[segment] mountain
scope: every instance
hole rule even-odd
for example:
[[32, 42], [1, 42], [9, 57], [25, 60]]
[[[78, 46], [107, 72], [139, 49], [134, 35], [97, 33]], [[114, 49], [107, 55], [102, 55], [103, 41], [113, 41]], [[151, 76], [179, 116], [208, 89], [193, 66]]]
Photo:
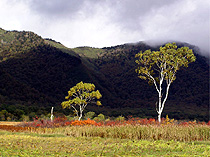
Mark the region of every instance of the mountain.
[[[9, 110], [7, 106], [19, 107], [27, 116], [30, 112], [41, 113], [49, 113], [50, 107], [54, 105], [56, 112], [64, 112], [67, 114], [66, 110], [62, 110], [60, 104], [63, 101], [68, 89], [81, 81], [94, 83], [103, 95], [102, 101], [103, 107], [97, 107], [89, 105], [87, 109], [93, 111], [111, 116], [125, 115], [124, 116], [132, 115], [142, 117], [156, 117], [155, 104], [157, 100], [157, 93], [154, 86], [149, 86], [146, 81], [139, 79], [135, 71], [136, 66], [135, 61], [135, 53], [149, 49], [156, 50], [161, 46], [152, 47], [143, 42], [132, 44], [127, 44], [102, 48], [81, 47], [70, 49], [60, 43], [50, 39], [44, 39], [32, 32], [22, 31], [23, 32], [13, 31], [6, 31], [0, 28], [0, 111], [4, 109]], [[196, 62], [190, 64], [188, 68], [182, 68], [177, 74], [177, 78], [171, 86], [169, 97], [163, 112], [164, 115], [169, 114], [169, 116], [178, 119], [191, 119], [208, 120], [209, 90], [209, 66], [207, 62], [208, 59], [200, 55], [199, 49], [192, 45], [187, 44], [192, 48], [197, 58]], [[186, 43], [177, 43], [178, 46], [186, 45]]]
[[48, 41], [43, 39], [39, 36], [34, 33], [30, 32], [5, 31], [1, 30], [0, 39], [1, 42], [0, 47], [0, 98], [0, 104], [15, 105], [15, 106], [20, 105], [28, 107], [33, 106], [38, 108], [37, 111], [41, 107], [53, 106], [54, 105], [60, 106], [61, 101], [63, 101], [66, 94], [69, 88], [77, 83], [82, 80], [91, 82], [90, 75], [86, 69], [86, 66], [82, 64], [80, 57], [72, 51], [68, 49], [68, 54], [63, 50], [57, 48], [49, 44]]

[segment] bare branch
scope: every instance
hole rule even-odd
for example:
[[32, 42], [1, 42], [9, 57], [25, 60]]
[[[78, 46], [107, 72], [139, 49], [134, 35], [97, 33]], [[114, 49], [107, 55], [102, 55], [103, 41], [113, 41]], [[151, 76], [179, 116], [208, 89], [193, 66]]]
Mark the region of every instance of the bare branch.
[[148, 73], [148, 74], [146, 75], [152, 79], [158, 93], [160, 92], [157, 85], [156, 81], [153, 76]]

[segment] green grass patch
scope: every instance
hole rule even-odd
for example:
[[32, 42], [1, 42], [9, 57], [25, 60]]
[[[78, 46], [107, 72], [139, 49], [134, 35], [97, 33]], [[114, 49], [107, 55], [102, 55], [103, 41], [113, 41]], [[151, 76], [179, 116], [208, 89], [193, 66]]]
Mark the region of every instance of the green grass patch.
[[9, 133], [5, 131], [0, 131], [0, 156], [196, 156], [210, 156], [210, 149], [209, 142], [204, 142], [197, 144], [193, 143], [189, 143], [174, 141], [170, 141], [156, 140], [158, 141], [142, 140], [120, 139], [93, 137], [56, 137], [58, 136], [53, 137], [41, 136], [33, 134], [17, 133]]
[[92, 58], [96, 59], [97, 58], [99, 57], [97, 56], [104, 52], [104, 50], [99, 48], [85, 47], [78, 47], [73, 49], [72, 50], [78, 54], [83, 57]]

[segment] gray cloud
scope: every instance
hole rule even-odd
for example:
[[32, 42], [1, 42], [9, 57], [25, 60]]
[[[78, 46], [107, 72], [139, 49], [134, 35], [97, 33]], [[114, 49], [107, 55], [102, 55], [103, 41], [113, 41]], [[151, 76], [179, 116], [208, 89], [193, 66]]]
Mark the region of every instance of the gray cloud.
[[31, 10], [35, 12], [41, 16], [44, 16], [49, 18], [51, 17], [61, 19], [71, 18], [77, 14], [84, 12], [84, 7], [87, 5], [89, 5], [89, 10], [87, 11], [91, 12], [91, 8], [95, 8], [93, 7], [101, 1], [103, 0], [35, 0], [31, 0], [29, 4], [31, 4], [28, 6], [32, 9]]
[[143, 40], [152, 40], [156, 42], [171, 40], [186, 42], [197, 45], [203, 50], [209, 52], [210, 17], [209, 12], [210, 8], [210, 4], [209, 0], [204, 0], [200, 1], [194, 0], [126, 0], [30, 0], [26, 1], [22, 0], [0, 0], [0, 8], [1, 6], [0, 15], [9, 15], [0, 17], [2, 28], [7, 29], [28, 30], [33, 31], [42, 36], [52, 38], [63, 43], [68, 47], [85, 46], [101, 47], [133, 42], [137, 42]]
[[119, 0], [115, 7], [113, 7], [114, 13], [115, 13], [115, 17], [114, 21], [120, 23], [118, 24], [122, 24], [125, 28], [134, 29], [139, 29], [141, 28], [139, 24], [140, 23], [142, 18], [156, 8], [163, 7], [161, 6], [166, 6], [169, 4], [173, 4], [174, 2], [175, 1], [165, 0], [149, 0], [151, 1], [145, 0], [140, 0], [142, 1], [136, 0]]
[[67, 0], [43, 0], [38, 0], [34, 1], [30, 1], [30, 8], [34, 11], [42, 16], [49, 16], [47, 17], [53, 16], [57, 16], [57, 17], [61, 16], [61, 19], [63, 15], [64, 16], [69, 15], [69, 13], [73, 13], [78, 11], [79, 10], [81, 5], [84, 1], [84, 0], [71, 1]]

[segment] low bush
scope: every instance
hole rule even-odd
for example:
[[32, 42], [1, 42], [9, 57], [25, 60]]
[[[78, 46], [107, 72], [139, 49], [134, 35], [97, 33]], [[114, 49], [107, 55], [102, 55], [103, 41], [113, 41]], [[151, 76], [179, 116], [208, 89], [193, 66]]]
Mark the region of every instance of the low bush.
[[93, 119], [94, 115], [95, 117], [95, 112], [87, 112], [86, 114], [85, 112], [85, 117], [83, 118], [87, 119], [90, 118], [88, 119]]
[[93, 119], [96, 121], [104, 121], [105, 120], [105, 116], [103, 114], [99, 114], [98, 116]]
[[68, 118], [64, 116], [62, 117], [55, 117], [53, 121], [52, 122], [48, 119], [49, 120], [45, 120], [41, 118], [36, 117], [33, 122], [26, 122], [21, 126], [34, 127], [46, 127], [50, 128], [54, 127], [71, 126], [82, 126], [86, 125], [105, 126], [110, 126], [129, 125], [164, 125], [162, 126], [169, 125], [187, 126], [204, 125], [210, 126], [210, 121], [207, 123], [203, 122], [191, 121], [177, 121], [173, 119], [169, 119], [168, 115], [167, 114], [166, 118], [162, 118], [162, 120], [161, 124], [156, 120], [152, 118], [147, 119], [147, 118], [142, 119], [138, 118], [134, 118], [131, 116], [130, 115], [126, 121], [125, 118], [121, 116], [117, 117], [115, 120], [111, 120], [109, 119], [105, 120], [105, 116], [101, 114], [100, 114], [92, 120], [89, 118], [88, 118], [85, 120], [80, 120], [82, 121], [76, 120], [71, 120]]

